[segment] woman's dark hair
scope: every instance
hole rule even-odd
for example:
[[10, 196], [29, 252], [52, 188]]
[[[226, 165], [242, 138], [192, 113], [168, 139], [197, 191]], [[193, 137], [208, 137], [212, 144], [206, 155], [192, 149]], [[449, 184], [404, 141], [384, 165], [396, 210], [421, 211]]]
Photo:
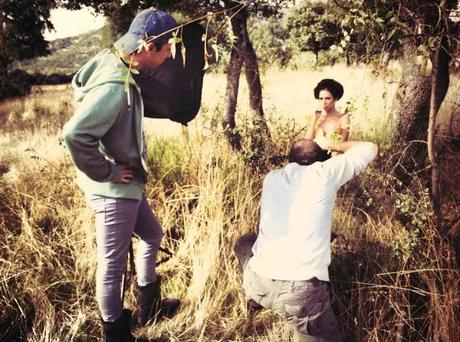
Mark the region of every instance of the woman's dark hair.
[[315, 99], [319, 99], [319, 94], [321, 90], [327, 90], [331, 93], [335, 100], [338, 100], [343, 96], [344, 90], [343, 86], [338, 82], [332, 79], [322, 79], [317, 85], [314, 89], [314, 95]]

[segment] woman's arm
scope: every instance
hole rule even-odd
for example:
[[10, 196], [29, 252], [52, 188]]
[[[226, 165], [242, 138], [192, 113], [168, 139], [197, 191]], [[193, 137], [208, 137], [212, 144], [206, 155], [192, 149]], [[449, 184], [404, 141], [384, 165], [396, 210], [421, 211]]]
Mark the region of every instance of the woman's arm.
[[304, 138], [306, 139], [313, 140], [315, 137], [316, 130], [321, 124], [324, 119], [325, 115], [320, 111], [315, 111], [313, 122], [310, 124], [308, 128]]
[[350, 121], [349, 117], [346, 113], [341, 119], [340, 123], [341, 127], [341, 142], [343, 142], [348, 141], [349, 137], [349, 133]]

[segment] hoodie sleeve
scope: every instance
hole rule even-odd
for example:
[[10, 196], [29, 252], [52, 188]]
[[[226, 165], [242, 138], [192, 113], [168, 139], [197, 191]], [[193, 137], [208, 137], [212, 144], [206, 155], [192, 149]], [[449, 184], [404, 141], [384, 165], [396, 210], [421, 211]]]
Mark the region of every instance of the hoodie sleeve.
[[69, 122], [65, 124], [63, 131], [64, 141], [70, 152], [72, 159], [78, 168], [90, 178], [99, 182], [110, 181], [116, 178], [120, 171], [116, 164], [106, 159], [99, 149], [99, 141], [109, 130], [115, 122], [123, 106], [126, 106], [127, 99], [127, 95], [122, 84], [112, 83], [98, 86], [88, 92], [84, 97], [74, 115]]

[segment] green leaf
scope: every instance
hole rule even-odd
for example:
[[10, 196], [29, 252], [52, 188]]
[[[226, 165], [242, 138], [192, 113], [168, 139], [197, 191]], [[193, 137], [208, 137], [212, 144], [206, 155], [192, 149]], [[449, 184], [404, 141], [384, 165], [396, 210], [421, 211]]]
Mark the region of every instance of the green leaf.
[[419, 46], [418, 46], [417, 50], [424, 53], [429, 53], [430, 48], [429, 47], [429, 46], [423, 44]]
[[428, 58], [427, 57], [425, 64], [422, 66], [421, 71], [421, 72], [423, 76], [427, 77], [431, 76], [432, 72], [432, 63], [430, 59]]
[[138, 44], [139, 42], [139, 45], [137, 49], [137, 51], [139, 54], [142, 50], [143, 47], [147, 52], [148, 48], [147, 45], [149, 44], [143, 39], [139, 39]]
[[181, 42], [181, 38], [178, 36], [179, 30], [178, 28], [176, 31], [172, 32], [172, 36], [168, 41], [168, 43], [172, 45], [172, 44], [176, 44]]
[[216, 62], [218, 62], [219, 57], [219, 53], [218, 46], [217, 44], [212, 44], [212, 47], [215, 53]]
[[397, 31], [397, 29], [394, 29], [388, 34], [387, 39], [390, 40], [392, 38]]
[[186, 48], [184, 44], [181, 44], [181, 52], [183, 64], [184, 68], [185, 67], [186, 61]]
[[175, 59], [176, 49], [176, 44], [171, 44], [171, 55], [173, 59]]

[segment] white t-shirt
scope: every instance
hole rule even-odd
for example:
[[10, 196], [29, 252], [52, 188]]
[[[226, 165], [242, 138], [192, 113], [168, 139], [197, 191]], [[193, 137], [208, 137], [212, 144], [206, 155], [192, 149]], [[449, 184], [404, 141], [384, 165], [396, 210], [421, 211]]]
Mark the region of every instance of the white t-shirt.
[[259, 231], [258, 237], [253, 247], [253, 256], [249, 261], [249, 265], [253, 271], [262, 276], [273, 279], [284, 280], [306, 280], [315, 277], [321, 280], [329, 281], [328, 266], [331, 260], [330, 241], [332, 216], [337, 192], [339, 188], [365, 168], [376, 156], [376, 152], [372, 144], [360, 144], [351, 148], [345, 153], [334, 157], [324, 162], [317, 162], [308, 166], [302, 166], [296, 163], [290, 163], [286, 167], [269, 172], [264, 180], [261, 201], [261, 209]]

